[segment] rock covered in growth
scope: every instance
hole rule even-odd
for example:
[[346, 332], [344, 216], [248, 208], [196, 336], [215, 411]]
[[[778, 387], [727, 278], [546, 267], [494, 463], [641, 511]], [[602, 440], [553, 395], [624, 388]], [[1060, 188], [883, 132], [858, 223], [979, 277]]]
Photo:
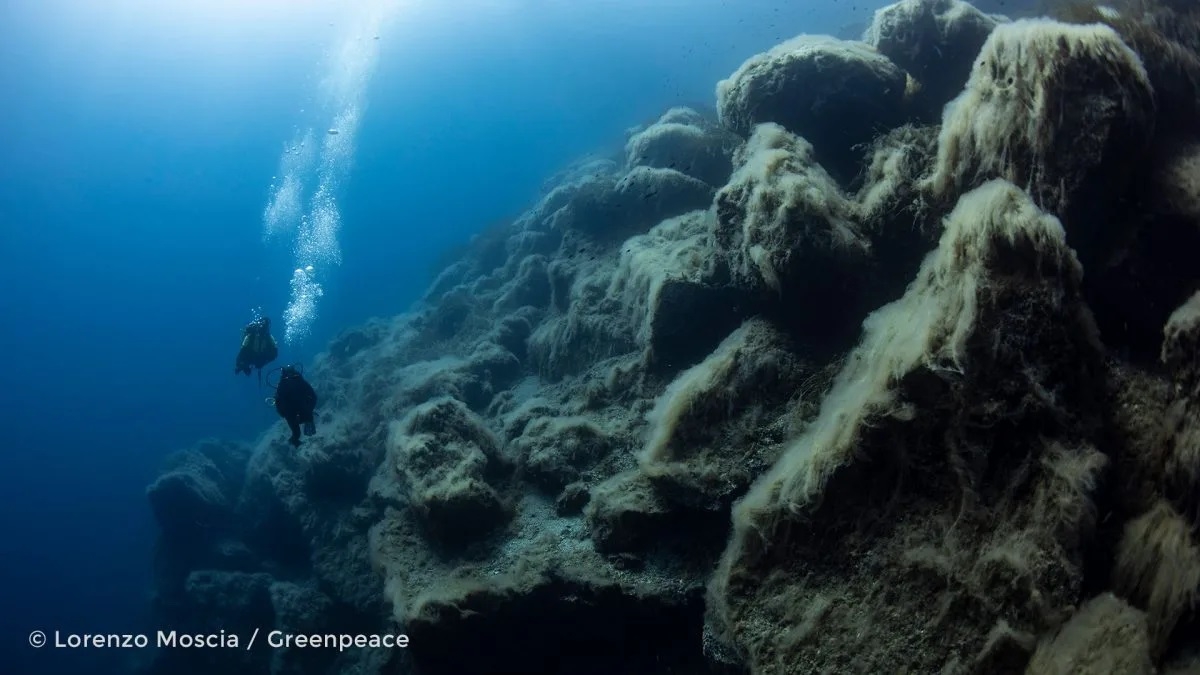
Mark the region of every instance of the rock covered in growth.
[[501, 293], [493, 305], [493, 311], [499, 315], [526, 307], [544, 308], [549, 304], [551, 297], [551, 289], [548, 273], [548, 262], [546, 256], [535, 253], [521, 259], [514, 276], [508, 287]]
[[782, 43], [745, 61], [735, 73], [717, 84], [718, 111], [722, 125], [747, 138], [758, 124], [773, 122], [813, 144], [823, 165], [842, 180], [849, 180], [856, 173], [858, 157], [853, 148], [872, 139], [878, 129], [896, 126], [902, 122], [907, 80], [905, 72], [869, 45], [822, 35], [803, 35]]
[[557, 546], [543, 537], [524, 551], [524, 561], [517, 571], [487, 580], [461, 579], [429, 588], [416, 600], [406, 624], [416, 664], [423, 673], [481, 674], [486, 673], [656, 673], [669, 669], [689, 673], [709, 672], [695, 640], [701, 629], [702, 586], [669, 573], [638, 578], [615, 569], [588, 555], [549, 553]]
[[1088, 601], [1052, 638], [1039, 645], [1026, 671], [1027, 675], [1068, 675], [1076, 673], [1124, 673], [1130, 675], [1153, 675], [1156, 671], [1149, 654], [1149, 642], [1145, 615], [1110, 593], [1104, 593]]
[[1174, 311], [1163, 329], [1163, 342], [1161, 350], [1161, 359], [1176, 381], [1179, 392], [1189, 397], [1200, 397], [1200, 290]]
[[[215, 453], [213, 443], [200, 446], [228, 478], [226, 490], [232, 501], [232, 516], [216, 536], [160, 539], [155, 575], [155, 618], [158, 623], [190, 634], [234, 631], [244, 638], [256, 628], [293, 633], [319, 631], [334, 626], [355, 626], [368, 633], [388, 631], [378, 579], [370, 571], [367, 529], [378, 517], [378, 507], [365, 500], [365, 477], [376, 470], [381, 454], [362, 425], [369, 415], [344, 410], [338, 415], [323, 414], [319, 433], [297, 450], [286, 445], [278, 433], [266, 432], [247, 463], [244, 452]], [[159, 650], [145, 667], [148, 673], [269, 672], [305, 673], [350, 670], [371, 662], [379, 673], [395, 655], [357, 651], [338, 654], [320, 650], [255, 650]], [[329, 363], [332, 373], [341, 366]]]
[[1192, 222], [1200, 226], [1200, 143], [1191, 143], [1173, 153], [1157, 173], [1153, 194], [1149, 204], [1157, 213], [1168, 216], [1175, 216]]
[[[270, 584], [269, 591], [274, 617], [274, 626], [288, 635], [310, 635], [336, 632], [337, 625], [333, 618], [333, 601], [318, 589], [289, 582], [277, 582]], [[312, 672], [320, 672], [326, 669], [337, 655], [335, 650], [301, 648], [289, 645], [271, 649], [271, 675], [301, 675]]]
[[[698, 636], [702, 618], [703, 575], [712, 565], [694, 565], [682, 560], [663, 560], [653, 573], [640, 574], [631, 570], [632, 560], [616, 556], [609, 560], [594, 549], [588, 529], [578, 517], [557, 515], [555, 506], [541, 494], [527, 493], [521, 500], [502, 542], [476, 549], [469, 557], [451, 557], [431, 546], [412, 511], [399, 505], [389, 509], [372, 530], [372, 552], [397, 620], [411, 637], [413, 663], [423, 673], [569, 672], [653, 672], [666, 668], [678, 668], [683, 672], [705, 672]], [[644, 635], [653, 628], [658, 639], [647, 642]], [[525, 417], [545, 408], [537, 403]], [[566, 647], [547, 650], [547, 643]]]
[[866, 283], [863, 272], [871, 261], [871, 241], [859, 230], [860, 207], [844, 193], [817, 161], [810, 143], [776, 124], [761, 124], [735, 157], [736, 171], [715, 200], [716, 225], [714, 233], [715, 247], [725, 255], [733, 282], [778, 299], [782, 311], [800, 326], [795, 332], [815, 342], [843, 337], [858, 330]]
[[[737, 169], [730, 181], [718, 194], [715, 205], [718, 219], [715, 234], [717, 247], [734, 255], [731, 270], [735, 279], [748, 285], [765, 286], [778, 293], [804, 283], [799, 278], [814, 266], [812, 259], [823, 255], [842, 263], [869, 252], [869, 241], [858, 232], [856, 224], [856, 205], [842, 193], [838, 185], [817, 161], [811, 143], [776, 124], [768, 123], [756, 127], [753, 135], [736, 156]], [[819, 273], [803, 277], [804, 282], [820, 282]]]
[[[1158, 6], [1148, 2], [1141, 6], [1149, 11], [1140, 23], [1149, 30], [1118, 28], [1127, 41], [1141, 56], [1156, 92], [1159, 108], [1158, 127], [1168, 131], [1164, 138], [1184, 136], [1194, 139], [1200, 132], [1200, 6], [1187, 0], [1161, 0]], [[1121, 22], [1113, 21], [1114, 27], [1119, 26]]]
[[641, 470], [659, 489], [667, 501], [686, 507], [722, 511], [746, 491], [753, 479], [776, 460], [780, 433], [779, 420], [788, 418], [787, 402], [803, 387], [808, 370], [792, 350], [791, 341], [770, 323], [757, 317], [746, 322], [719, 345], [707, 359], [681, 373], [659, 397], [648, 417], [650, 427], [647, 441], [639, 458]]
[[1150, 183], [1136, 190], [1124, 211], [1115, 213], [1110, 220], [1123, 225], [1131, 222], [1137, 228], [1111, 258], [1089, 268], [1088, 282], [1092, 304], [1106, 344], [1140, 367], [1156, 371], [1162, 344], [1162, 327], [1176, 308], [1195, 292], [1200, 279], [1195, 262], [1195, 252], [1200, 246], [1200, 185], [1197, 179], [1200, 161], [1196, 161], [1197, 145], [1177, 142], [1169, 133], [1157, 144], [1177, 147], [1156, 150], [1151, 163], [1140, 170], [1142, 180]]
[[644, 166], [677, 170], [715, 187], [723, 185], [730, 175], [732, 153], [741, 140], [726, 129], [707, 123], [698, 113], [684, 108], [677, 108], [668, 111], [654, 124], [632, 136], [625, 146], [627, 167]]
[[508, 349], [486, 338], [495, 337], [509, 342], [511, 347], [523, 349], [523, 344], [517, 343], [504, 330], [506, 326], [519, 331], [519, 325], [515, 317], [511, 323], [503, 321], [484, 339], [477, 343], [471, 351], [462, 356], [446, 355], [431, 360], [422, 360], [413, 355], [412, 362], [402, 366], [363, 373], [357, 380], [369, 394], [365, 401], [373, 410], [372, 422], [381, 417], [391, 421], [401, 416], [412, 407], [442, 397], [450, 397], [460, 401], [473, 411], [484, 411], [496, 395], [509, 387], [524, 373], [521, 360]]
[[[291, 632], [409, 632], [408, 651], [167, 653], [153, 672], [427, 673], [516, 672], [988, 672], [1169, 671], [1195, 647], [1199, 459], [1194, 306], [1165, 317], [1196, 288], [1188, 276], [1195, 249], [1169, 237], [1122, 259], [1152, 281], [1170, 275], [1173, 294], [1135, 283], [1134, 301], [1166, 311], [1130, 321], [1149, 331], [1167, 377], [1114, 353], [1103, 365], [1060, 220], [1085, 260], [1104, 260], [1089, 239], [1111, 231], [1079, 205], [1163, 196], [1138, 224], [1140, 237], [1195, 223], [1188, 202], [1187, 69], [1171, 76], [1170, 55], [1187, 42], [1179, 29], [1166, 41], [1114, 25], [1127, 45], [1155, 45], [1146, 70], [1157, 96], [1176, 111], [1132, 190], [1108, 171], [1133, 147], [1140, 94], [1102, 29], [1046, 28], [988, 42], [1032, 88], [1035, 116], [1001, 87], [979, 90], [970, 133], [999, 133], [995, 146], [939, 128], [895, 124], [944, 101], [954, 69], [932, 70], [924, 58], [961, 47], [990, 20], [953, 1], [928, 0], [885, 7], [869, 37], [880, 49], [825, 39], [755, 57], [723, 86], [720, 127], [692, 109], [673, 109], [631, 135], [613, 159], [580, 162], [559, 175], [528, 212], [483, 231], [441, 275], [414, 312], [343, 333], [308, 371], [324, 402], [318, 432], [297, 451], [283, 444], [278, 425], [262, 437], [250, 463], [205, 451], [177, 465], [151, 494], [164, 531], [155, 579], [160, 624], [205, 631], [248, 622]], [[882, 87], [902, 68], [924, 71], [898, 100]], [[1106, 133], [1105, 151], [1073, 162], [1070, 145]], [[1070, 196], [1058, 221], [1034, 207], [1059, 193]], [[863, 134], [863, 153], [821, 125]], [[945, 169], [951, 178], [940, 193], [918, 177]], [[873, 83], [865, 98], [841, 77], [851, 71]], [[1087, 295], [1099, 316], [1113, 298], [1102, 289]], [[186, 518], [208, 506], [221, 516], [193, 527]], [[1020, 177], [1038, 199], [992, 176]], [[1177, 136], [1179, 152], [1167, 163], [1160, 147]]]
[[727, 283], [716, 273], [711, 232], [714, 224], [711, 211], [695, 211], [680, 217], [664, 221], [643, 236], [631, 238], [624, 243], [609, 288], [608, 297], [622, 297], [627, 311], [632, 311], [635, 322], [635, 342], [644, 352], [646, 366], [665, 371], [674, 371], [688, 366], [702, 358], [739, 322], [742, 315], [749, 310], [748, 297], [740, 285]]
[[508, 518], [510, 510], [493, 483], [505, 463], [499, 453], [498, 441], [482, 421], [457, 400], [443, 397], [416, 407], [401, 421], [394, 424], [389, 442], [391, 450], [384, 469], [402, 475], [410, 503], [426, 524], [432, 537], [448, 545], [461, 545], [485, 534]]
[[1168, 149], [1182, 141], [1192, 141], [1200, 131], [1200, 31], [1200, 6], [1190, 0], [1156, 0], [1149, 2], [1127, 2], [1104, 4], [1071, 3], [1055, 6], [1057, 16], [1066, 21], [1079, 24], [1102, 24], [1112, 27], [1140, 57], [1155, 91], [1157, 106], [1157, 130]]
[[1177, 627], [1185, 617], [1195, 614], [1197, 601], [1200, 597], [1200, 546], [1193, 537], [1191, 525], [1167, 502], [1161, 501], [1145, 513], [1127, 523], [1118, 547], [1114, 583], [1121, 594], [1146, 612], [1149, 634], [1150, 651], [1156, 660], [1163, 656]]
[[995, 180], [964, 196], [948, 218], [939, 247], [928, 257], [904, 297], [869, 316], [862, 343], [850, 355], [822, 404], [821, 412], [734, 509], [735, 533], [709, 590], [712, 633], [734, 648], [755, 672], [914, 670], [927, 672], [992, 672], [996, 663], [1028, 660], [1031, 639], [1066, 619], [1080, 591], [1083, 549], [1094, 521], [1093, 489], [1108, 460], [1092, 446], [1099, 409], [1094, 391], [1103, 374], [1095, 328], [1081, 299], [1081, 270], [1058, 220], [1037, 210], [1027, 195], [1009, 183]]
[[1003, 19], [983, 13], [970, 4], [961, 0], [902, 0], [876, 11], [872, 22], [863, 35], [863, 40], [905, 70], [915, 80], [919, 88], [913, 97], [914, 108], [921, 116], [932, 121], [940, 119], [942, 107], [961, 92], [968, 79], [972, 65], [987, 37]]
[[215, 623], [222, 620], [235, 620], [227, 629], [232, 631], [253, 626], [271, 613], [271, 600], [269, 590], [272, 580], [269, 574], [216, 571], [197, 571], [189, 575], [185, 586], [187, 594], [193, 599], [195, 607], [200, 610], [196, 615], [202, 622], [206, 617]]
[[977, 58], [965, 90], [945, 110], [935, 167], [926, 185], [936, 197], [951, 198], [989, 179], [1000, 178], [1028, 188], [1037, 205], [1062, 218], [1086, 268], [1103, 261], [1130, 228], [1126, 223], [1108, 221], [1147, 152], [1154, 127], [1154, 92], [1140, 59], [1111, 28], [1098, 24], [1078, 26], [1046, 20], [1022, 20], [998, 26], [990, 35]]
[[1162, 361], [1170, 373], [1174, 386], [1174, 399], [1166, 411], [1165, 426], [1166, 435], [1165, 462], [1163, 467], [1165, 494], [1193, 528], [1200, 528], [1200, 291], [1173, 312], [1163, 331]]
[[611, 435], [591, 420], [583, 417], [555, 417], [545, 416], [529, 421], [513, 444], [523, 463], [524, 472], [529, 480], [557, 496], [568, 484], [578, 481], [580, 476], [606, 455], [614, 447], [614, 440]]
[[185, 611], [175, 611], [162, 629], [166, 634], [175, 631], [176, 637], [212, 634], [238, 635], [241, 640], [236, 648], [218, 649], [169, 647], [154, 650], [152, 661], [144, 665], [153, 674], [190, 675], [211, 672], [270, 672], [271, 657], [268, 650], [260, 649], [245, 650], [246, 642], [255, 629], [273, 625], [273, 611], [269, 589], [272, 580], [269, 574], [204, 570], [197, 570], [188, 575], [183, 587], [182, 599], [176, 600]]
[[[868, 148], [864, 182], [856, 196], [863, 225], [871, 236], [873, 241], [883, 239], [903, 239], [908, 230], [933, 229], [920, 221], [916, 211], [918, 192], [917, 181], [936, 155], [938, 127], [905, 125], [880, 136]], [[921, 255], [937, 243], [935, 239], [921, 242]], [[908, 214], [908, 219], [897, 218], [897, 214]], [[877, 248], [891, 249], [892, 245]]]
[[634, 470], [613, 477], [593, 489], [591, 497], [584, 510], [584, 514], [590, 527], [596, 550], [604, 553], [637, 551], [648, 548], [670, 534], [676, 524], [675, 512], [643, 475]]
[[374, 475], [384, 455], [383, 447], [369, 438], [371, 430], [362, 429], [363, 418], [352, 413], [332, 419], [325, 415], [320, 434], [298, 452], [276, 438], [261, 444], [248, 467], [242, 501], [239, 505], [240, 537], [262, 558], [258, 569], [281, 579], [304, 579], [337, 598], [339, 614], [346, 620], [362, 621], [366, 625], [378, 623], [381, 609], [377, 583], [371, 578], [366, 537], [371, 520], [378, 512], [379, 506], [368, 501], [365, 489], [370, 476], [365, 473], [353, 481], [360, 494], [352, 495], [347, 487], [338, 488], [336, 496], [329, 493], [327, 483], [344, 479], [348, 474], [369, 471]]
[[897, 297], [897, 291], [911, 280], [927, 252], [936, 246], [941, 227], [939, 220], [941, 213], [931, 209], [920, 190], [919, 181], [936, 155], [938, 127], [916, 126], [908, 124], [879, 135], [867, 148], [863, 182], [854, 197], [857, 207], [859, 230], [871, 242], [872, 266], [861, 274], [869, 283], [858, 287], [868, 291], [859, 308], [860, 316]]
[[1122, 522], [1146, 512], [1162, 498], [1164, 469], [1168, 453], [1164, 441], [1166, 412], [1173, 400], [1171, 384], [1159, 376], [1114, 360], [1110, 365], [1108, 388], [1109, 425], [1112, 432], [1112, 474], [1122, 479], [1113, 483], [1107, 506], [1116, 517], [1107, 535], [1115, 541], [1119, 536]]
[[656, 364], [669, 369], [681, 369], [702, 358], [740, 319], [743, 294], [735, 287], [719, 283], [712, 272], [711, 216], [706, 211], [697, 211], [663, 221], [644, 235], [628, 238], [616, 258], [563, 263], [553, 271], [561, 276], [555, 295], [564, 298], [561, 309], [541, 324], [528, 339], [529, 353], [543, 375], [554, 380], [581, 372], [600, 360], [637, 353], [650, 365]]
[[569, 165], [560, 171], [552, 175], [543, 182], [542, 188], [544, 193], [551, 194], [563, 187], [590, 177], [599, 177], [618, 173], [621, 168], [618, 163], [608, 158], [587, 157]]
[[156, 519], [165, 531], [184, 532], [198, 528], [207, 528], [207, 524], [215, 521], [223, 524], [231, 514], [231, 504], [222, 487], [221, 477], [215, 466], [207, 458], [195, 453], [188, 453], [187, 458], [182, 458], [176, 467], [159, 476], [147, 489], [147, 495]]
[[712, 186], [677, 169], [638, 165], [621, 175], [594, 179], [570, 201], [556, 217], [554, 225], [559, 231], [575, 231], [603, 244], [618, 243], [628, 237], [644, 233], [662, 220], [707, 207], [711, 202], [714, 190]]

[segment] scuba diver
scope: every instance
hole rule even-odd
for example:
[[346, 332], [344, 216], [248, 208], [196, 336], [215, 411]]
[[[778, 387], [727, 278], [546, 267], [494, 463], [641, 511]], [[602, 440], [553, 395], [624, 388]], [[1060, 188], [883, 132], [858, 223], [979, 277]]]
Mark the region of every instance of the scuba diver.
[[303, 377], [297, 368], [292, 365], [286, 365], [282, 367], [273, 403], [277, 412], [287, 423], [291, 431], [289, 442], [297, 448], [300, 444], [301, 427], [305, 435], [315, 435], [314, 409], [317, 403], [317, 397], [312, 387]]
[[255, 318], [243, 328], [243, 339], [236, 359], [235, 374], [243, 374], [249, 375], [253, 369], [258, 369], [260, 376], [262, 368], [276, 359], [278, 355], [277, 343], [270, 333], [270, 319], [264, 316]]

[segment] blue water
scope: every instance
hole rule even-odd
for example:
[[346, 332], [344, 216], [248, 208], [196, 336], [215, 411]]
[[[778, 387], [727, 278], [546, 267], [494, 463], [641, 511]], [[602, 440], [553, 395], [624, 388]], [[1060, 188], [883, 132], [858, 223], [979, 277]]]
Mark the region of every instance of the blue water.
[[[284, 144], [298, 125], [312, 124], [323, 60], [348, 19], [335, 2], [243, 3], [215, 0], [85, 2], [74, 0], [7, 0], [0, 13], [0, 318], [0, 388], [0, 519], [0, 660], [6, 673], [125, 672], [132, 653], [31, 649], [25, 642], [31, 630], [111, 633], [144, 630], [154, 528], [143, 492], [167, 454], [209, 436], [251, 439], [277, 420], [254, 381], [231, 374], [241, 328], [256, 305], [278, 318], [286, 307], [294, 261], [286, 244], [264, 244], [262, 216]], [[713, 105], [715, 84], [749, 56], [799, 32], [829, 32], [868, 13], [833, 3], [752, 0], [401, 2], [402, 7], [379, 39], [379, 61], [368, 83], [351, 168], [340, 190], [342, 264], [324, 276], [325, 292], [307, 340], [282, 348], [281, 361], [310, 359], [338, 331], [371, 316], [399, 314], [422, 294], [438, 254], [496, 219], [516, 214], [535, 199], [542, 181], [576, 157], [620, 144], [623, 131], [677, 104]]]

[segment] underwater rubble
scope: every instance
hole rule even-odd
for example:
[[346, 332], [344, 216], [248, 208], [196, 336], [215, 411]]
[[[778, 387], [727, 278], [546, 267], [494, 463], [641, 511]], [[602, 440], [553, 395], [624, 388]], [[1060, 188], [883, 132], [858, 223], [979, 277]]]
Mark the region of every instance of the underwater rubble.
[[1200, 668], [1200, 118], [1200, 9], [1189, 3], [1057, 4], [1040, 19], [986, 13], [960, 0], [904, 0], [879, 10], [859, 40], [803, 35], [764, 50], [716, 86], [716, 116], [678, 107], [630, 134], [620, 155], [571, 167], [519, 218], [476, 236], [463, 257], [442, 270], [414, 311], [344, 331], [307, 369], [321, 399], [319, 432], [293, 450], [280, 426], [251, 444], [211, 440], [174, 455], [146, 494], [161, 531], [156, 552], [154, 610], [159, 624], [192, 633], [267, 628], [293, 633], [406, 633], [407, 649], [159, 651], [146, 673], [327, 673], [461, 675], [476, 673], [1188, 673]]

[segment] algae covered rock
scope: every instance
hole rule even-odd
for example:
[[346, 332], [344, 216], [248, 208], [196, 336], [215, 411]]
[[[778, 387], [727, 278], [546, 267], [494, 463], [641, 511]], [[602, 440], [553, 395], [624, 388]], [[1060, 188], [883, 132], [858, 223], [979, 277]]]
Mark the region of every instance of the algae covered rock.
[[557, 495], [563, 488], [579, 479], [582, 472], [586, 471], [611, 450], [615, 440], [597, 424], [585, 418], [541, 417], [531, 421], [512, 445], [523, 459], [527, 479]]
[[1174, 378], [1181, 393], [1190, 396], [1200, 396], [1200, 291], [1173, 312], [1163, 330], [1163, 343], [1161, 349], [1161, 359]]
[[499, 672], [710, 673], [1183, 673], [1200, 652], [1200, 278], [1193, 263], [1200, 248], [1196, 62], [1186, 45], [1200, 45], [1200, 15], [1141, 3], [1073, 11], [1090, 25], [1003, 20], [956, 0], [902, 0], [877, 11], [861, 42], [806, 35], [752, 57], [717, 87], [716, 115], [676, 106], [552, 177], [525, 212], [479, 229], [410, 312], [339, 334], [307, 373], [325, 401], [317, 434], [298, 451], [279, 442], [277, 423], [252, 449], [205, 444], [171, 462], [147, 494], [162, 530], [155, 564], [155, 621], [192, 632], [250, 625], [299, 634], [408, 632], [411, 646], [403, 650], [162, 652], [148, 673], [240, 672], [462, 675]]
[[234, 507], [237, 502], [248, 457], [248, 451], [239, 445], [205, 441], [196, 448], [176, 453], [169, 458], [166, 468], [145, 491], [158, 525], [169, 535], [187, 537], [201, 536], [207, 538], [220, 533], [230, 527]]
[[672, 518], [672, 508], [656, 491], [653, 485], [638, 472], [629, 472], [615, 477], [597, 487], [585, 509], [585, 515], [590, 526], [596, 549], [601, 552], [625, 552], [643, 549], [649, 546], [658, 538], [668, 533]]
[[711, 214], [706, 211], [694, 211], [661, 222], [646, 233], [628, 238], [615, 258], [561, 265], [564, 308], [537, 327], [528, 340], [529, 354], [543, 376], [554, 379], [579, 373], [600, 360], [637, 353], [647, 366], [670, 371], [682, 369], [699, 360], [741, 320], [748, 296], [735, 284], [722, 283], [712, 272], [715, 259], [711, 241]]
[[796, 335], [826, 347], [856, 333], [865, 308], [866, 290], [871, 280], [864, 273], [871, 261], [872, 245], [860, 226], [860, 209], [816, 160], [812, 144], [775, 123], [761, 124], [735, 156], [736, 169], [728, 184], [718, 192], [714, 206], [716, 217], [713, 238], [717, 249], [723, 253], [733, 283], [758, 291], [764, 302], [778, 302], [783, 320], [796, 322]]
[[1125, 673], [1129, 675], [1150, 675], [1157, 672], [1150, 657], [1145, 615], [1110, 593], [1105, 593], [1090, 600], [1050, 639], [1039, 646], [1026, 671], [1027, 675], [1066, 675], [1092, 673]]
[[1028, 659], [1028, 653], [1011, 653], [1029, 641], [1013, 637], [997, 642], [996, 635], [1037, 635], [1067, 617], [1082, 585], [1083, 546], [1094, 523], [1094, 488], [1108, 460], [1087, 439], [1095, 437], [1100, 407], [1094, 391], [1104, 373], [1094, 326], [1081, 297], [1081, 269], [1058, 220], [1038, 210], [1023, 191], [998, 180], [965, 195], [948, 217], [939, 247], [929, 255], [904, 297], [870, 315], [861, 345], [848, 355], [816, 418], [734, 508], [734, 535], [709, 589], [711, 630], [757, 672], [892, 670], [984, 672], [996, 662]]
[[1173, 386], [1173, 399], [1167, 409], [1164, 422], [1165, 438], [1163, 477], [1163, 493], [1193, 528], [1200, 527], [1200, 291], [1174, 311], [1163, 330], [1164, 338], [1161, 351], [1162, 362], [1168, 368]]
[[555, 219], [554, 226], [560, 231], [581, 233], [589, 239], [605, 244], [618, 243], [628, 237], [644, 233], [659, 222], [698, 209], [706, 208], [711, 201], [715, 187], [676, 168], [663, 168], [646, 165], [634, 165], [626, 173], [594, 179], [569, 202]]
[[864, 34], [863, 40], [905, 70], [917, 82], [919, 89], [914, 96], [914, 105], [922, 116], [934, 119], [940, 118], [942, 107], [960, 93], [966, 83], [975, 59], [991, 31], [1005, 20], [983, 13], [971, 4], [960, 0], [902, 0], [875, 11], [872, 22]]
[[434, 538], [450, 545], [461, 545], [485, 534], [508, 518], [510, 509], [492, 483], [503, 467], [496, 439], [483, 423], [461, 403], [453, 399], [442, 398], [417, 407], [403, 420], [394, 424], [390, 441], [391, 451], [389, 463], [403, 480], [413, 507], [425, 522]]
[[757, 124], [774, 123], [803, 138], [814, 146], [823, 164], [838, 177], [852, 177], [857, 160], [852, 148], [871, 139], [879, 129], [898, 125], [902, 122], [907, 78], [903, 70], [872, 47], [862, 42], [841, 40], [826, 35], [801, 35], [748, 59], [729, 77], [719, 82], [716, 93], [721, 124], [747, 138]]
[[427, 673], [526, 673], [581, 672], [659, 673], [665, 662], [686, 673], [708, 672], [697, 643], [702, 592], [698, 586], [664, 580], [657, 583], [631, 583], [614, 574], [573, 565], [564, 569], [543, 569], [534, 562], [526, 572], [487, 581], [465, 580], [431, 589], [417, 601], [407, 624], [415, 663]]
[[791, 350], [790, 340], [768, 321], [752, 318], [731, 334], [704, 361], [679, 374], [658, 399], [649, 416], [650, 434], [640, 456], [641, 471], [657, 485], [666, 500], [692, 508], [725, 509], [775, 458], [779, 432], [774, 423], [785, 414], [781, 410], [794, 396], [808, 374], [806, 366]]
[[674, 109], [666, 113], [655, 123], [629, 138], [625, 149], [627, 166], [648, 166], [675, 170], [698, 179], [714, 187], [723, 185], [731, 173], [731, 155], [741, 141], [736, 135], [721, 127], [708, 123], [697, 113], [684, 109]]
[[927, 185], [933, 195], [951, 199], [990, 179], [1000, 178], [1028, 188], [1035, 204], [1064, 220], [1071, 243], [1088, 270], [1106, 260], [1133, 227], [1123, 219], [1112, 220], [1124, 190], [1130, 186], [1134, 171], [1149, 150], [1156, 110], [1154, 92], [1140, 59], [1112, 28], [1099, 24], [1080, 26], [1039, 19], [1002, 24], [992, 31], [976, 59], [966, 88], [945, 110], [935, 166]]
[[1195, 613], [1196, 604], [1200, 597], [1200, 543], [1193, 537], [1191, 524], [1166, 501], [1160, 501], [1145, 513], [1127, 523], [1119, 543], [1114, 578], [1115, 586], [1123, 596], [1145, 611], [1148, 630], [1149, 651], [1156, 659], [1162, 657], [1178, 624], [1187, 616]]

